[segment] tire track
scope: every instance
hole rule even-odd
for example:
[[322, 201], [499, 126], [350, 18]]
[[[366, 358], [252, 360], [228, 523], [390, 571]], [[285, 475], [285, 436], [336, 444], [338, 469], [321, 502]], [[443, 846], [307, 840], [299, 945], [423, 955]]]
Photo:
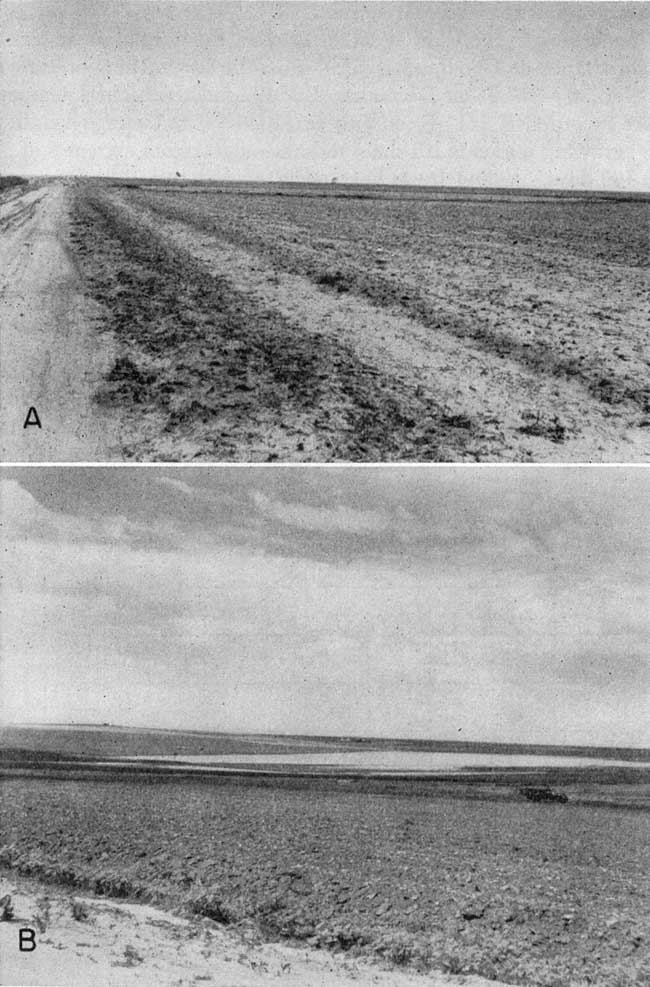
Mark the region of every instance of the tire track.
[[[111, 458], [116, 438], [112, 421], [92, 406], [92, 391], [110, 362], [110, 342], [95, 332], [95, 310], [81, 294], [78, 274], [66, 250], [68, 211], [67, 189], [60, 183], [53, 183], [11, 199], [0, 207], [3, 235], [0, 247], [0, 267], [3, 273], [0, 288], [0, 318], [2, 323], [1, 358], [3, 374], [0, 416], [0, 445], [4, 461], [90, 460]], [[42, 427], [22, 427], [30, 407], [36, 408]]]

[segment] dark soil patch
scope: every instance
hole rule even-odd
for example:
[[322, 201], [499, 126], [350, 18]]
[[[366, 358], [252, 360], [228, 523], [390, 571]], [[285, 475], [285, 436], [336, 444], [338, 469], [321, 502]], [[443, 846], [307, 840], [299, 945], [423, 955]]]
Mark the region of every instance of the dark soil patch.
[[6, 176], [0, 176], [0, 192], [4, 191], [7, 189], [19, 186], [24, 186], [28, 184], [28, 180], [26, 178], [19, 176], [13, 176], [10, 175]]
[[645, 986], [650, 965], [650, 815], [568, 805], [466, 802], [458, 800], [210, 786], [176, 781], [156, 786], [133, 783], [4, 781], [0, 819], [3, 842], [0, 865], [26, 875], [100, 893], [180, 905], [222, 923], [254, 922], [267, 937], [304, 942], [314, 947], [382, 956], [398, 964], [491, 976], [507, 982], [538, 987]]
[[[405, 392], [400, 382], [363, 363], [348, 345], [324, 336], [309, 335], [288, 320], [234, 290], [225, 280], [211, 276], [196, 259], [134, 222], [100, 194], [86, 192], [77, 194], [73, 215], [71, 240], [90, 295], [105, 307], [108, 327], [120, 341], [122, 352], [96, 399], [117, 409], [125, 422], [124, 454], [141, 458], [375, 460], [412, 459], [437, 461], [455, 458], [473, 433], [472, 422], [448, 422], [443, 409], [430, 400]], [[346, 290], [338, 274], [333, 274], [331, 286]]]
[[[626, 365], [623, 370], [611, 367], [612, 353], [581, 352], [565, 341], [559, 346], [537, 333], [521, 339], [484, 316], [484, 312], [500, 294], [497, 274], [494, 285], [486, 284], [480, 295], [473, 295], [471, 315], [452, 315], [428, 296], [427, 290], [392, 272], [383, 271], [391, 252], [369, 264], [368, 260], [383, 243], [375, 230], [385, 231], [378, 213], [372, 225], [362, 211], [359, 215], [357, 256], [342, 253], [335, 262], [341, 266], [333, 272], [331, 257], [321, 256], [301, 243], [272, 236], [277, 211], [266, 207], [257, 217], [249, 206], [238, 206], [236, 196], [229, 196], [229, 209], [210, 210], [203, 202], [200, 209], [189, 209], [181, 194], [154, 195], [142, 193], [141, 201], [151, 213], [184, 222], [267, 258], [276, 269], [307, 277], [324, 288], [354, 293], [381, 307], [399, 310], [432, 330], [441, 330], [467, 340], [488, 353], [513, 360], [539, 374], [580, 382], [589, 394], [610, 407], [630, 403], [645, 413], [650, 409], [650, 390], [646, 373]], [[648, 203], [625, 203], [622, 208], [611, 202], [577, 208], [559, 202], [551, 206], [545, 203], [506, 208], [484, 205], [456, 214], [450, 204], [430, 212], [430, 221], [438, 224], [453, 245], [454, 236], [475, 238], [495, 253], [497, 260], [503, 237], [524, 256], [531, 250], [530, 268], [532, 276], [554, 264], [554, 251], [560, 250], [584, 263], [587, 259], [612, 264], [628, 263], [633, 271], [647, 268], [650, 258], [647, 230]], [[556, 302], [530, 296], [526, 310], [535, 311], [545, 307], [549, 317], [567, 318]], [[354, 222], [351, 211], [356, 207], [346, 204], [349, 220], [334, 212], [331, 217], [335, 231], [351, 233]], [[396, 208], [385, 216], [387, 240], [392, 220], [405, 221]], [[338, 210], [336, 202], [322, 207], [320, 232], [325, 232], [325, 209]], [[315, 216], [300, 214], [301, 225]], [[565, 272], [558, 267], [557, 280], [560, 285]], [[258, 227], [266, 219], [269, 232]], [[458, 225], [456, 232], [450, 226], [454, 218]], [[587, 316], [576, 308], [575, 317]], [[408, 249], [409, 243], [400, 243], [400, 249]], [[620, 225], [629, 220], [628, 231]], [[612, 329], [614, 350], [617, 337]], [[536, 256], [542, 251], [549, 257]]]

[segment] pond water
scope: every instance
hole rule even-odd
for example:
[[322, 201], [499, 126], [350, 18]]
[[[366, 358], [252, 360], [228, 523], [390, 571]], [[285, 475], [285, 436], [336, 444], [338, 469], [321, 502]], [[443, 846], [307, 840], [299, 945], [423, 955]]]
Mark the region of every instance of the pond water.
[[203, 755], [143, 756], [122, 759], [130, 761], [161, 761], [172, 766], [190, 766], [234, 768], [260, 767], [275, 768], [283, 766], [310, 768], [337, 768], [346, 771], [360, 770], [393, 773], [423, 772], [428, 773], [454, 773], [479, 769], [522, 768], [527, 769], [617, 767], [650, 767], [650, 762], [634, 762], [587, 757], [495, 754], [491, 753], [431, 752], [395, 750], [367, 751], [352, 752], [336, 751], [324, 753]]

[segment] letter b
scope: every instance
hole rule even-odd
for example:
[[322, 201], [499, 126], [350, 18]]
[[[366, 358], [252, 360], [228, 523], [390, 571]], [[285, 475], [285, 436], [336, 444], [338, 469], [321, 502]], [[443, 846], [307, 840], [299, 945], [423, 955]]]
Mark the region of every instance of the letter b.
[[21, 928], [19, 931], [19, 950], [22, 952], [30, 952], [36, 949], [35, 933], [34, 929], [28, 928]]

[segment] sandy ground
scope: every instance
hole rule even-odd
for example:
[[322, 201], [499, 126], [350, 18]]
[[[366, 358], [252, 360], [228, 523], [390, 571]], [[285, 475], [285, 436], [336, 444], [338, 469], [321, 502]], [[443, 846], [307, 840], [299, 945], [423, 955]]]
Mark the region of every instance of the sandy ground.
[[[112, 341], [96, 329], [96, 306], [81, 293], [78, 273], [66, 245], [68, 216], [67, 188], [63, 182], [56, 182], [19, 193], [11, 192], [0, 201], [0, 301], [2, 384], [0, 399], [0, 453], [4, 461], [99, 460], [113, 458], [116, 442], [114, 425], [92, 405], [92, 397], [98, 383], [112, 363]], [[30, 406], [35, 407], [42, 426], [23, 427]]]
[[[490, 355], [442, 331], [433, 339], [430, 331], [416, 320], [376, 308], [364, 299], [348, 296], [344, 299], [321, 291], [306, 278], [276, 271], [245, 251], [206, 236], [200, 244], [178, 224], [172, 232], [175, 240], [209, 266], [213, 274], [229, 277], [238, 289], [301, 323], [307, 332], [317, 335], [325, 332], [339, 338], [351, 337], [356, 351], [369, 363], [385, 373], [402, 376], [405, 390], [431, 391], [432, 395], [444, 393], [449, 416], [482, 417], [484, 429], [478, 458], [518, 459], [523, 445], [535, 461], [645, 461], [650, 455], [650, 440], [645, 429], [628, 429], [622, 434], [593, 402], [588, 402], [581, 387], [566, 381], [559, 396], [557, 383], [519, 365], [516, 360]], [[528, 436], [523, 443], [519, 432], [522, 409], [544, 408], [549, 417], [558, 416], [575, 427], [590, 418], [589, 433], [558, 444], [540, 437]]]
[[[643, 462], [650, 458], [647, 422], [633, 402], [609, 403], [594, 391], [592, 378], [567, 375], [529, 365], [521, 356], [529, 346], [549, 346], [549, 357], [571, 362], [571, 347], [576, 348], [576, 368], [592, 361], [607, 368], [613, 362], [612, 347], [626, 369], [618, 374], [628, 387], [644, 360], [643, 333], [629, 299], [614, 297], [618, 282], [606, 288], [627, 319], [596, 331], [585, 315], [583, 327], [575, 319], [593, 309], [594, 298], [576, 301], [569, 315], [563, 311], [572, 295], [559, 273], [548, 275], [539, 295], [563, 315], [564, 335], [545, 317], [519, 312], [518, 299], [532, 289], [528, 270], [506, 298], [491, 300], [491, 316], [508, 326], [501, 333], [511, 349], [496, 344], [493, 350], [471, 335], [463, 336], [441, 325], [433, 331], [426, 317], [408, 315], [409, 305], [378, 305], [361, 293], [324, 290], [317, 280], [291, 270], [300, 251], [280, 226], [267, 229], [261, 219], [259, 224], [269, 242], [275, 230], [279, 246], [266, 249], [236, 244], [221, 228], [213, 234], [200, 206], [173, 206], [153, 196], [135, 201], [124, 193], [113, 193], [112, 199], [137, 227], [148, 228], [197, 260], [215, 278], [225, 280], [243, 296], [299, 327], [306, 338], [331, 340], [347, 344], [365, 365], [398, 382], [401, 395], [415, 394], [426, 403], [442, 406], [449, 421], [468, 419], [479, 426], [463, 447], [451, 448], [449, 458], [459, 460], [565, 462]], [[463, 268], [460, 260], [454, 260], [454, 282], [434, 292], [440, 278], [426, 258], [393, 252], [394, 271], [384, 265], [383, 277], [402, 283], [409, 292], [426, 285], [438, 309], [454, 322], [462, 316], [469, 326], [483, 311], [487, 288], [475, 285], [477, 258]], [[570, 270], [577, 284], [593, 285], [594, 276], [586, 262], [572, 258]], [[542, 421], [541, 434], [523, 434], [522, 424]], [[529, 343], [528, 317], [542, 319]], [[561, 423], [563, 439], [556, 441], [551, 424]], [[405, 448], [404, 458], [428, 458], [415, 456]], [[616, 333], [614, 345], [607, 333]], [[290, 244], [286, 258], [281, 252]], [[604, 384], [609, 375], [602, 369]]]
[[[581, 220], [575, 236], [591, 235], [596, 241], [585, 251], [562, 250], [542, 235], [545, 213], [538, 210], [530, 244], [509, 243], [506, 226], [466, 236], [454, 226], [434, 233], [430, 214], [409, 218], [404, 206], [373, 206], [368, 217], [348, 205], [327, 210], [307, 203], [280, 207], [242, 197], [178, 196], [98, 188], [90, 191], [118, 212], [112, 229], [104, 229], [96, 211], [79, 220], [76, 204], [88, 194], [85, 184], [61, 180], [5, 193], [0, 200], [0, 306], [3, 383], [0, 405], [0, 452], [4, 460], [139, 460], [268, 461], [649, 462], [647, 409], [646, 272], [634, 259], [598, 259], [600, 230], [594, 218]], [[36, 408], [43, 427], [22, 428], [30, 405]]]
[[[321, 952], [260, 942], [253, 931], [235, 934], [206, 919], [191, 921], [147, 906], [94, 898], [82, 898], [32, 881], [1, 878], [0, 897], [10, 894], [14, 915], [11, 921], [0, 922], [0, 982], [4, 985], [60, 985], [64, 987], [126, 987], [130, 984], [155, 987], [209, 984], [219, 987], [259, 987], [282, 984], [298, 987], [459, 987], [499, 987], [496, 982], [473, 976], [454, 976], [437, 973], [422, 975], [391, 970]], [[37, 948], [29, 953], [18, 950], [19, 928], [35, 928]], [[79, 920], [73, 916], [72, 902], [78, 903]]]

